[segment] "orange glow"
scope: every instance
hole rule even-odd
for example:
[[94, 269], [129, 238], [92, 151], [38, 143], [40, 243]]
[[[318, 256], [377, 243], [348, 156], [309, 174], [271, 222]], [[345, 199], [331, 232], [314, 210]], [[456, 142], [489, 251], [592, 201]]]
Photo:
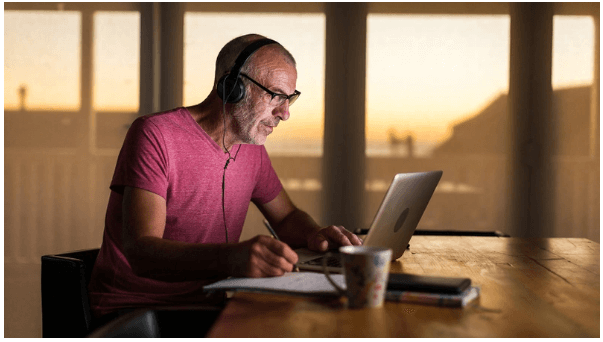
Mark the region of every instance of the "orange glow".
[[[367, 144], [387, 142], [387, 132], [393, 129], [400, 134], [412, 133], [418, 141], [433, 144], [447, 139], [452, 125], [477, 114], [496, 97], [507, 92], [509, 60], [509, 15], [480, 16], [402, 15], [369, 15], [367, 38]], [[299, 75], [297, 87], [303, 94], [291, 109], [291, 118], [280, 125], [271, 136], [267, 145], [279, 146], [289, 140], [321, 146], [323, 132], [324, 98], [325, 15], [320, 14], [239, 14], [185, 13], [184, 105], [192, 105], [203, 100], [213, 85], [215, 57], [223, 44], [238, 35], [254, 31], [278, 40], [297, 58]], [[5, 110], [18, 110], [24, 100], [26, 110], [74, 111], [80, 108], [81, 18], [79, 12], [5, 11]], [[140, 17], [138, 13], [99, 12], [95, 14], [94, 73], [93, 105], [96, 111], [136, 111], [138, 107]], [[593, 80], [594, 25], [590, 17], [554, 17], [553, 87], [588, 84]], [[25, 95], [18, 89], [25, 85]], [[224, 30], [214, 30], [218, 25]], [[211, 31], [212, 35], [202, 34]]]

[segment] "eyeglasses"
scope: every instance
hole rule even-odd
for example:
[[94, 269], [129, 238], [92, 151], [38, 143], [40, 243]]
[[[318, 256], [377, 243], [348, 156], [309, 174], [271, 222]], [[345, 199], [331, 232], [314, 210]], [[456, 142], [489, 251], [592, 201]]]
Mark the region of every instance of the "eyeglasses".
[[[301, 94], [298, 90], [295, 90], [293, 94], [289, 95], [281, 94], [273, 92], [262, 85], [247, 75], [243, 73], [240, 74], [252, 82], [266, 92], [271, 96], [269, 103], [274, 104], [272, 105], [280, 106], [284, 104], [286, 100], [289, 100], [289, 107], [293, 104]], [[276, 98], [277, 102], [275, 103], [271, 102]]]

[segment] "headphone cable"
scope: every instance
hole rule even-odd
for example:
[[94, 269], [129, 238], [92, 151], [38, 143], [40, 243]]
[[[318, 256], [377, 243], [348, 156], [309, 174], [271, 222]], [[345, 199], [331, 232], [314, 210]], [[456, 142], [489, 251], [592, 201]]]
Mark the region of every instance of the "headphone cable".
[[[240, 144], [234, 157], [234, 159], [230, 153], [230, 151], [226, 148], [225, 143], [226, 121], [225, 117], [226, 115], [225, 106], [228, 98], [231, 95], [232, 91], [228, 95], [224, 97], [223, 102], [223, 133], [222, 142], [224, 148], [228, 154], [228, 158], [224, 167], [222, 183], [222, 209], [226, 243], [229, 242], [225, 211], [225, 173], [228, 166], [231, 160], [235, 161], [238, 154], [241, 146]], [[223, 93], [224, 95], [226, 86], [224, 81], [223, 86]]]
[[[228, 154], [228, 158], [224, 167], [222, 183], [222, 209], [226, 243], [229, 242], [225, 211], [225, 175], [226, 169], [231, 159], [232, 158], [228, 149], [226, 148], [225, 143], [226, 122], [225, 115], [226, 117], [225, 107], [227, 100], [229, 94], [223, 98], [223, 133], [222, 142], [224, 148]], [[223, 94], [225, 93], [226, 83], [225, 81], [223, 84]]]

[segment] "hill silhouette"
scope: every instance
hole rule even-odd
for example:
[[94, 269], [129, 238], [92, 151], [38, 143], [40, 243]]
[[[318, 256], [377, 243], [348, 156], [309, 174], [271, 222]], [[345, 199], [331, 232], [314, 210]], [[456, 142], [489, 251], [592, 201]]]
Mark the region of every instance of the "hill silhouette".
[[[507, 154], [509, 150], [509, 118], [507, 102], [508, 94], [502, 94], [488, 105], [484, 110], [475, 116], [454, 126], [453, 133], [450, 138], [439, 145], [433, 152], [434, 157], [455, 155], [480, 154], [496, 155]], [[553, 108], [551, 120], [556, 120], [558, 142], [557, 155], [585, 156], [589, 155], [589, 134], [591, 86], [582, 86], [554, 90], [553, 95]]]

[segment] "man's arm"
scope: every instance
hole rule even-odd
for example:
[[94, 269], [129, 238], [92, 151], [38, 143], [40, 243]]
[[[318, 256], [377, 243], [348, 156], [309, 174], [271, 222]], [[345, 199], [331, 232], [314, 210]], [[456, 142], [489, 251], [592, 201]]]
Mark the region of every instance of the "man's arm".
[[348, 231], [344, 227], [338, 226], [330, 226], [322, 228], [305, 212], [295, 207], [285, 190], [283, 188], [275, 199], [265, 204], [257, 205], [259, 209], [274, 228], [280, 239], [294, 248], [307, 247], [312, 250], [319, 251], [325, 251], [330, 248], [334, 248], [338, 246], [355, 245], [361, 245], [362, 241], [354, 234]]
[[278, 276], [291, 271], [297, 260], [297, 255], [286, 244], [266, 236], [259, 236], [245, 242], [233, 244], [195, 244], [163, 239], [166, 219], [166, 203], [163, 197], [148, 191], [127, 186], [124, 191], [122, 210], [123, 214], [122, 243], [124, 253], [135, 274], [145, 277], [167, 281], [183, 281], [230, 275], [234, 276], [255, 277]]

